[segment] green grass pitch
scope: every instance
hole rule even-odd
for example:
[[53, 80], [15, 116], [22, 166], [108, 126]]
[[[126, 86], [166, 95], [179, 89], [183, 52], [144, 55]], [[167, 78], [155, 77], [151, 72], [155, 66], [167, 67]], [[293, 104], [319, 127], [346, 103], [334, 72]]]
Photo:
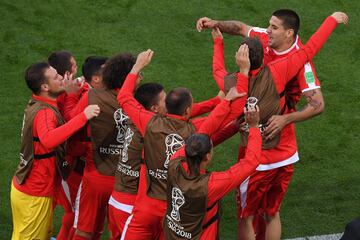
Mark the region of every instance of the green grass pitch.
[[[295, 174], [282, 206], [283, 238], [341, 232], [347, 222], [360, 214], [360, 156], [359, 152], [360, 134], [359, 96], [360, 84], [360, 27], [359, 16], [360, 2], [348, 0], [319, 0], [287, 1], [275, 0], [237, 1], [233, 0], [215, 1], [194, 0], [184, 1], [107, 0], [103, 1], [88, 0], [10, 1], [0, 0], [0, 37], [1, 41], [0, 56], [0, 97], [1, 101], [0, 116], [1, 137], [0, 158], [0, 182], [1, 186], [0, 233], [1, 239], [10, 239], [12, 228], [11, 208], [9, 198], [10, 182], [18, 162], [18, 154], [20, 142], [20, 131], [24, 109], [30, 94], [24, 82], [23, 74], [26, 67], [39, 60], [45, 60], [52, 50], [68, 50], [72, 52], [80, 66], [86, 57], [93, 54], [110, 56], [116, 53], [126, 51], [136, 54], [149, 47], [155, 51], [153, 62], [145, 71], [145, 81], [159, 81], [168, 89], [177, 86], [186, 86], [192, 90], [196, 101], [204, 100], [216, 94], [216, 86], [211, 75], [212, 41], [210, 31], [199, 33], [195, 30], [195, 22], [199, 17], [206, 16], [216, 19], [238, 19], [254, 26], [267, 27], [269, 17], [273, 11], [279, 8], [291, 8], [298, 12], [302, 20], [300, 34], [304, 43], [328, 15], [337, 10], [347, 12], [350, 18], [349, 26], [339, 26], [314, 60], [318, 76], [321, 82], [326, 104], [325, 112], [320, 116], [306, 122], [297, 124], [297, 136], [301, 161], [296, 164]], [[234, 194], [230, 193], [224, 200], [224, 211], [220, 230], [222, 239], [236, 239], [236, 221]], [[216, 153], [211, 170], [225, 170], [235, 161], [237, 152], [237, 138], [235, 137], [216, 149]], [[225, 36], [226, 60], [229, 71], [235, 70], [234, 54], [241, 37]], [[59, 227], [61, 210], [57, 210], [55, 220], [55, 232]]]

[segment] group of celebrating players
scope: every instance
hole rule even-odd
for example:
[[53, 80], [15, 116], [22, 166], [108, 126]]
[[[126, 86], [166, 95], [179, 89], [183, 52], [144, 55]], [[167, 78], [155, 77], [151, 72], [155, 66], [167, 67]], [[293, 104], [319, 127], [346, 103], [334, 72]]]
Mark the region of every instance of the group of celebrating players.
[[[339, 23], [347, 24], [348, 18], [345, 13], [335, 12], [326, 19], [304, 46], [298, 35], [300, 19], [294, 11], [280, 8], [271, 15], [268, 29], [253, 27], [239, 21], [218, 21], [205, 17], [198, 19], [196, 26], [197, 30], [211, 29], [214, 42], [213, 63], [213, 76], [219, 89], [218, 95], [204, 102], [194, 103], [191, 92], [186, 88], [176, 88], [166, 93], [162, 85], [158, 83], [140, 84], [143, 79], [142, 71], [151, 61], [154, 52], [150, 49], [141, 53], [136, 57], [128, 53], [122, 53], [109, 58], [96, 56], [89, 56], [82, 65], [83, 77], [75, 78], [77, 71], [76, 61], [71, 53], [64, 51], [54, 52], [48, 57], [48, 61], [36, 63], [28, 67], [25, 73], [25, 82], [33, 94], [26, 108], [23, 122], [20, 161], [11, 185], [11, 203], [13, 218], [13, 239], [49, 239], [52, 233], [53, 210], [57, 204], [65, 208], [61, 228], [56, 239], [100, 239], [106, 217], [112, 239], [218, 239], [220, 199], [236, 188], [238, 213], [238, 239], [280, 239], [281, 229], [279, 209], [293, 174], [293, 164], [299, 160], [295, 134], [294, 123], [306, 120], [321, 113], [324, 108], [324, 102], [312, 60]], [[224, 172], [207, 172], [206, 168], [212, 160], [213, 148], [237, 133], [241, 134], [237, 163]], [[224, 46], [222, 33], [245, 36], [235, 55], [238, 72], [227, 73], [224, 61]], [[306, 97], [306, 104], [300, 111], [296, 111], [295, 106], [302, 96]]]

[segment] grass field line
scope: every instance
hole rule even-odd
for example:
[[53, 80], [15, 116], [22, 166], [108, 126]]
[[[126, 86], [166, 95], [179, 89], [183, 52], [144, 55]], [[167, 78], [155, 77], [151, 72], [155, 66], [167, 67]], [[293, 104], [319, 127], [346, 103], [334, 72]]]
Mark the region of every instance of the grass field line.
[[342, 237], [343, 233], [338, 233], [336, 234], [320, 235], [304, 237], [288, 239], [284, 239], [287, 240], [338, 240]]

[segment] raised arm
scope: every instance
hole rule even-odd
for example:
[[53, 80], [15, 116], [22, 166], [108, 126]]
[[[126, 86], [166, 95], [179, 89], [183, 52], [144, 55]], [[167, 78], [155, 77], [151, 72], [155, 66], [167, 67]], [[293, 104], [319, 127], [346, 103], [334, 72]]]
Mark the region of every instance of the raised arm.
[[193, 104], [190, 118], [193, 118], [202, 115], [211, 111], [221, 102], [220, 92], [219, 95], [215, 97], [201, 102], [195, 103]]
[[134, 98], [133, 93], [136, 87], [139, 74], [144, 67], [150, 63], [153, 53], [151, 50], [146, 50], [148, 51], [143, 52], [138, 55], [137, 60], [131, 71], [126, 78], [124, 83], [117, 97], [118, 102], [120, 106], [139, 130], [144, 137], [145, 134], [145, 130], [149, 121], [155, 114], [149, 111], [148, 111]]
[[212, 69], [213, 67], [213, 77], [221, 91], [224, 91], [224, 80], [225, 76], [229, 73], [226, 70], [224, 58], [224, 51], [223, 38], [221, 33], [219, 29], [217, 28], [216, 28], [212, 30], [212, 34], [214, 43], [213, 58]]
[[220, 29], [220, 31], [231, 35], [236, 35], [247, 36], [247, 35], [249, 31], [252, 27], [240, 21], [233, 21], [235, 20], [227, 21], [223, 21], [213, 20], [207, 17], [201, 17], [197, 22], [196, 27], [199, 32], [203, 30], [204, 29], [214, 28], [216, 27]]
[[[235, 74], [237, 77], [236, 88], [238, 92], [247, 93], [248, 91], [248, 83], [250, 67], [249, 52], [247, 45], [241, 45], [235, 55], [236, 62], [239, 68], [239, 72]], [[231, 103], [231, 110], [229, 114], [225, 120], [223, 122], [222, 126], [224, 126], [241, 116], [243, 114], [243, 110], [247, 100], [247, 95], [242, 96], [244, 97], [240, 97], [235, 100]]]

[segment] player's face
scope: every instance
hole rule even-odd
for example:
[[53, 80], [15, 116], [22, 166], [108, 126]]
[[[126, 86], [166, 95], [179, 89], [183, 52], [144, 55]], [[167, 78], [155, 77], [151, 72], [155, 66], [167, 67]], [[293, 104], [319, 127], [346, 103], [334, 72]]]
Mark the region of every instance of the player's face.
[[49, 95], [53, 96], [51, 97], [56, 97], [62, 93], [65, 89], [64, 83], [63, 79], [65, 79], [59, 74], [57, 72], [52, 66], [45, 71], [45, 77], [47, 80], [47, 84]]
[[286, 36], [287, 31], [284, 27], [282, 22], [283, 21], [278, 18], [274, 16], [272, 16], [269, 22], [269, 27], [268, 25], [267, 31], [269, 38], [269, 47], [270, 47], [276, 50], [282, 46], [285, 42], [287, 38], [287, 34]]
[[70, 60], [71, 66], [71, 73], [75, 78], [77, 71], [77, 65], [76, 61], [72, 56]]

